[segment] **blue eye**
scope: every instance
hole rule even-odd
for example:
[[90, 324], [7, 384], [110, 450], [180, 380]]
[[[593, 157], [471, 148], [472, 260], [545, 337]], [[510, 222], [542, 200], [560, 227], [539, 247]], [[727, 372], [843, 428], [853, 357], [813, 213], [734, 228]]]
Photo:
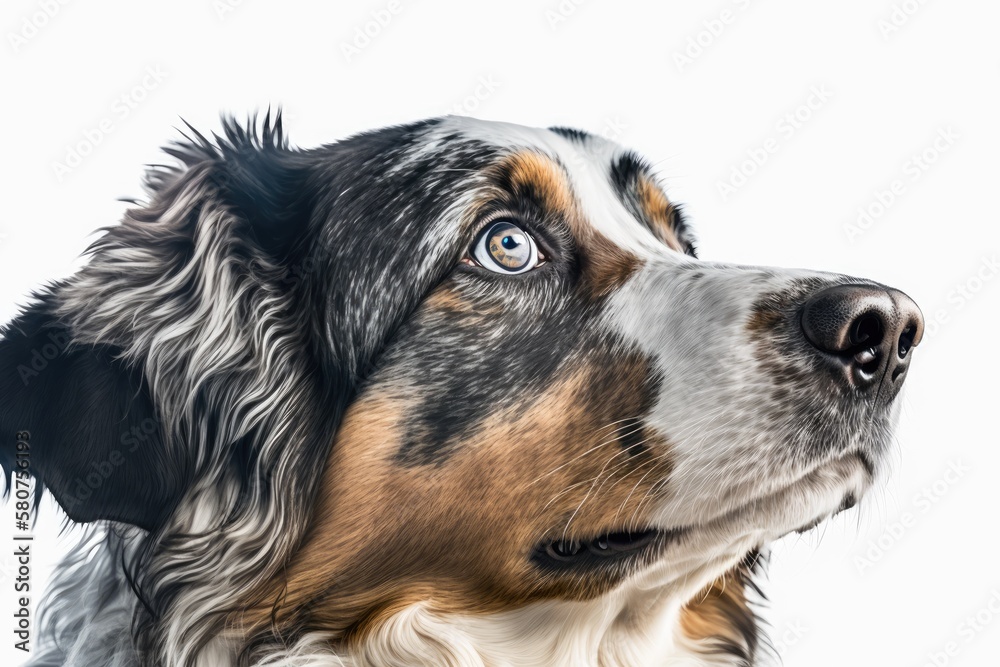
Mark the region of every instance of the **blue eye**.
[[525, 272], [535, 267], [538, 263], [538, 251], [534, 241], [530, 235], [518, 226], [508, 221], [499, 221], [490, 224], [479, 234], [472, 250], [472, 255], [481, 266], [497, 273], [516, 274]]

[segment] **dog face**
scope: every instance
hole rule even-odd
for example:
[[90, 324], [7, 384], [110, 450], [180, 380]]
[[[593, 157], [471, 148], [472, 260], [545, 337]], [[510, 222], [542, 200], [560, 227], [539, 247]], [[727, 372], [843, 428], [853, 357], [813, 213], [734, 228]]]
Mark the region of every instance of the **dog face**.
[[[384, 664], [389, 652], [419, 661], [501, 660], [518, 640], [526, 660], [556, 665], [553, 633], [632, 637], [592, 647], [606, 664], [629, 664], [689, 640], [715, 639], [709, 649], [751, 661], [756, 642], [743, 596], [711, 585], [729, 571], [742, 578], [757, 549], [792, 530], [808, 528], [863, 496], [883, 465], [909, 357], [923, 329], [919, 312], [905, 294], [842, 275], [730, 265], [696, 259], [689, 229], [643, 160], [611, 143], [576, 131], [530, 129], [457, 117], [374, 132], [312, 151], [292, 151], [268, 122], [262, 139], [233, 125], [217, 148], [201, 138], [172, 150], [186, 166], [150, 176], [151, 200], [98, 242], [90, 265], [8, 327], [1, 357], [9, 375], [47, 335], [67, 336], [54, 371], [39, 374], [4, 411], [4, 429], [32, 430], [40, 451], [37, 471], [74, 519], [109, 518], [142, 526], [146, 597], [159, 613], [139, 626], [145, 650], [181, 662], [221, 635], [249, 656], [301, 641], [354, 655], [360, 664]], [[102, 397], [98, 414], [60, 414], [88, 444], [75, 449], [31, 404], [71, 376]], [[114, 436], [141, 418], [155, 425], [108, 480], [83, 499], [73, 482], [125, 440]], [[648, 625], [664, 613], [678, 621], [677, 637], [649, 640]], [[686, 604], [707, 586], [713, 601]]]

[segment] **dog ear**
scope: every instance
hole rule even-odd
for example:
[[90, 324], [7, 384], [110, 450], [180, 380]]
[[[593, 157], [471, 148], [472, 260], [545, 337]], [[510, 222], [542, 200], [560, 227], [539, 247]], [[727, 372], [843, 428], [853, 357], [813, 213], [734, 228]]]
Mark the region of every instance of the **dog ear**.
[[[223, 135], [212, 134], [214, 141], [209, 140], [191, 126], [186, 125], [193, 136], [184, 135], [188, 141], [168, 146], [164, 150], [190, 168], [208, 161], [212, 166], [208, 178], [217, 189], [219, 198], [231, 206], [233, 211], [247, 221], [246, 232], [260, 249], [275, 257], [284, 257], [301, 239], [309, 209], [308, 193], [304, 186], [304, 174], [308, 165], [299, 154], [289, 148], [283, 129], [280, 112], [272, 119], [268, 110], [259, 132], [256, 116], [250, 118], [245, 126], [231, 118], [223, 118]], [[154, 190], [164, 189], [163, 184], [173, 181], [175, 171], [154, 169], [147, 173], [147, 185]]]
[[[151, 529], [159, 525], [187, 492], [219, 494], [223, 484], [238, 497], [267, 486], [280, 452], [269, 438], [284, 436], [291, 451], [298, 435], [298, 452], [321, 458], [328, 433], [308, 436], [289, 426], [291, 406], [304, 406], [320, 391], [308, 383], [316, 376], [302, 333], [312, 329], [285, 278], [288, 259], [303, 242], [309, 207], [302, 189], [304, 167], [297, 152], [287, 149], [279, 118], [267, 116], [260, 134], [254, 120], [245, 128], [230, 120], [224, 121], [224, 135], [210, 142], [200, 135], [164, 150], [181, 160], [182, 167], [155, 167], [146, 176], [150, 202], [128, 211], [120, 225], [108, 228], [90, 249], [91, 261], [74, 276], [47, 289], [34, 304], [0, 331], [0, 459], [5, 470], [26, 470], [38, 478], [74, 521], [112, 519]], [[234, 506], [218, 507], [221, 521]]]
[[49, 293], [0, 331], [0, 452], [0, 463], [5, 471], [18, 471], [14, 484], [21, 487], [29, 474], [36, 477], [75, 522], [109, 518], [151, 529], [161, 521], [181, 487], [174, 465], [166, 465], [160, 425], [140, 373], [116, 358], [115, 350], [109, 347], [72, 345], [71, 333], [50, 313], [51, 297]]

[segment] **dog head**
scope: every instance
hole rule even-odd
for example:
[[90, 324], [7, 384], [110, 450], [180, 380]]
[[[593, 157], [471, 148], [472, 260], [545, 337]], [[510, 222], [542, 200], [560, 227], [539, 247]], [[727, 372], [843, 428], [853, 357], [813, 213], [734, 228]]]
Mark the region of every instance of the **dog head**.
[[[262, 133], [227, 122], [225, 136], [210, 142], [200, 135], [168, 149], [183, 165], [149, 174], [150, 202], [132, 210], [93, 246], [91, 262], [74, 277], [50, 287], [5, 330], [0, 346], [3, 433], [30, 446], [30, 467], [74, 520], [107, 519], [143, 528], [139, 644], [169, 664], [183, 664], [217, 638], [247, 656], [281, 650], [335, 651], [368, 665], [502, 660], [516, 644], [525, 664], [555, 664], [585, 645], [606, 664], [643, 663], [686, 642], [749, 661], [757, 641], [740, 585], [730, 592], [712, 583], [731, 571], [741, 578], [759, 548], [791, 531], [809, 527], [862, 497], [883, 466], [910, 357], [923, 329], [919, 310], [904, 294], [866, 280], [831, 274], [733, 265], [697, 259], [689, 227], [644, 160], [612, 143], [571, 129], [538, 130], [460, 117], [374, 131], [310, 151], [290, 149], [278, 125], [265, 121]], [[656, 636], [650, 625], [663, 616], [678, 629]]]

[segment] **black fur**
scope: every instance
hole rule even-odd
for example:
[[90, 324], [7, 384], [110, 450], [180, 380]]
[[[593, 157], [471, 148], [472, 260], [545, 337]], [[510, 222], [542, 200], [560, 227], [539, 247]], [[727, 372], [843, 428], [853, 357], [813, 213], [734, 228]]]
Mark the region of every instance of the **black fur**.
[[[655, 232], [655, 228], [647, 217], [638, 201], [635, 190], [639, 177], [644, 177], [655, 181], [652, 170], [644, 159], [631, 151], [627, 151], [620, 156], [617, 162], [611, 166], [611, 182], [622, 201], [636, 219], [642, 222]], [[698, 256], [692, 231], [684, 216], [680, 206], [674, 205], [672, 211], [671, 226], [677, 238], [684, 247], [684, 251], [693, 257]]]
[[[136, 601], [132, 638], [141, 660], [156, 665], [169, 653], [168, 620], [185, 628], [184, 646], [195, 654], [221, 632], [226, 615], [253, 601], [244, 593], [279, 573], [307, 528], [322, 471], [343, 413], [368, 381], [390, 366], [422, 386], [422, 406], [409, 416], [410, 436], [395, 459], [405, 466], [440, 464], [490, 411], [558, 380], [565, 360], [590, 362], [607, 373], [603, 387], [623, 384], [611, 362], [622, 358], [621, 342], [596, 329], [602, 296], [586, 287], [585, 266], [562, 219], [541, 206], [539, 193], [513, 187], [503, 169], [488, 170], [502, 158], [499, 148], [455, 135], [439, 137], [438, 147], [411, 158], [436, 120], [388, 128], [311, 150], [295, 150], [284, 137], [280, 117], [267, 115], [261, 123], [224, 120], [222, 134], [210, 140], [198, 133], [166, 149], [182, 166], [152, 168], [146, 178], [151, 200], [133, 209], [91, 247], [92, 263], [67, 281], [51, 285], [0, 334], [0, 465], [10, 470], [16, 432], [30, 431], [32, 471], [75, 521], [112, 520], [148, 530], [142, 537], [132, 530], [113, 549]], [[482, 183], [469, 176], [490, 173], [498, 196], [483, 213], [503, 211], [523, 222], [544, 247], [548, 263], [540, 271], [504, 279], [458, 264], [478, 231], [479, 219], [461, 221], [467, 226], [436, 237], [437, 225]], [[439, 285], [464, 292], [474, 312], [418, 311], [428, 294]], [[627, 390], [641, 393], [626, 419], [642, 419], [659, 385], [654, 377]], [[627, 191], [640, 167], [624, 159], [613, 177]], [[631, 456], [643, 454], [637, 420], [620, 444]], [[484, 346], [482, 317], [505, 335]], [[572, 141], [587, 141], [585, 132], [553, 128]], [[184, 337], [158, 336], [182, 324]]]
[[579, 143], [585, 143], [591, 135], [585, 131], [575, 128], [558, 126], [554, 126], [549, 128], [552, 131], [566, 138]]
[[117, 358], [117, 351], [114, 347], [72, 345], [72, 335], [50, 312], [51, 295], [46, 294], [0, 332], [0, 432], [0, 466], [9, 471], [13, 464], [15, 432], [30, 432], [29, 471], [41, 480], [72, 520], [84, 522], [107, 518], [152, 529], [168, 515], [183, 483], [183, 461], [172, 460], [164, 450], [158, 420], [141, 373]]

